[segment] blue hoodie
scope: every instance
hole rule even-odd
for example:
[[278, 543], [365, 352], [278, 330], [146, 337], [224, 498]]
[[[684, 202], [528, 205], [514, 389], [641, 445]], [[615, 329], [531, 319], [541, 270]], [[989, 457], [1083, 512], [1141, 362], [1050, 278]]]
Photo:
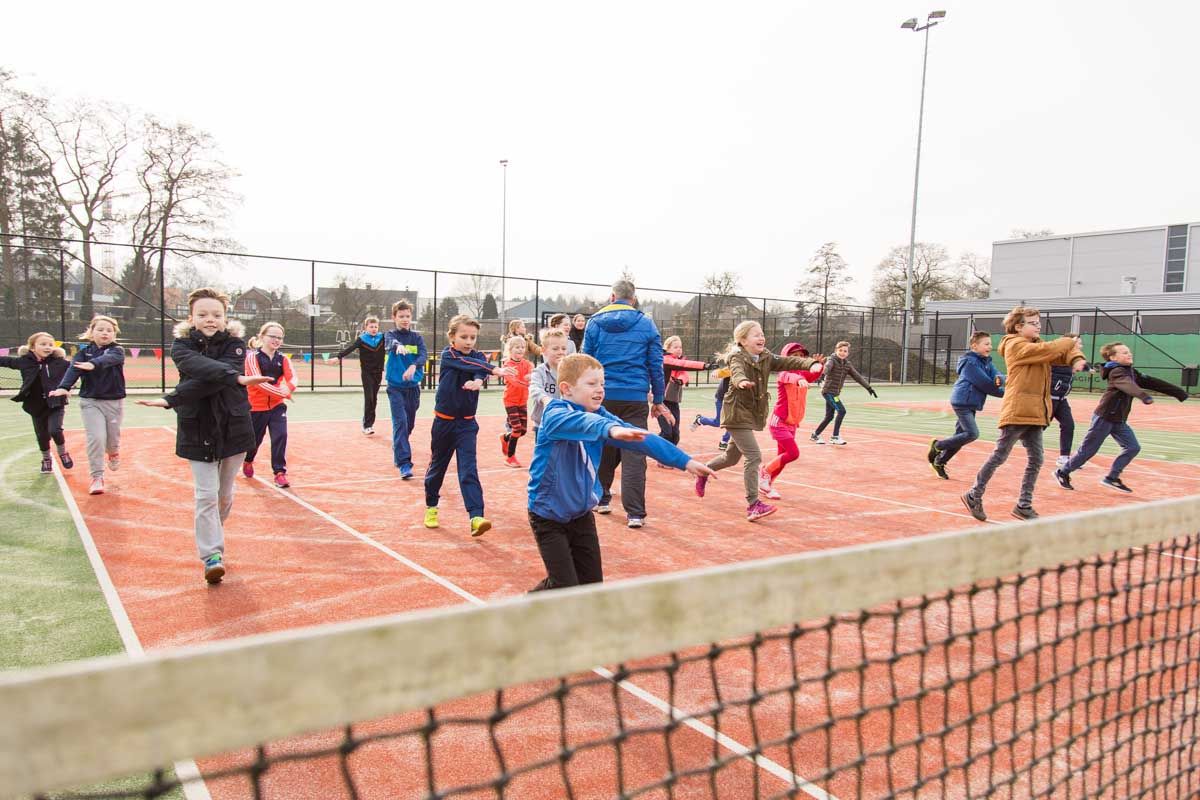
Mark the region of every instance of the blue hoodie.
[[[115, 342], [102, 347], [91, 342], [80, 347], [63, 377], [59, 387], [68, 390], [72, 389], [76, 381], [82, 378], [83, 383], [80, 392], [80, 397], [101, 400], [121, 399], [127, 396], [123, 365], [125, 358], [124, 348]], [[85, 361], [92, 363], [95, 368], [91, 371], [78, 370], [75, 365]]]
[[[409, 388], [419, 387], [423, 379], [427, 356], [426, 346], [423, 337], [415, 331], [396, 328], [384, 334], [385, 349], [387, 353], [386, 372], [386, 379], [389, 386]], [[416, 368], [411, 380], [404, 380], [403, 373], [414, 363]]]
[[591, 511], [599, 501], [601, 490], [597, 469], [603, 447], [609, 445], [642, 453], [670, 466], [684, 470], [690, 458], [688, 454], [656, 435], [649, 435], [641, 442], [627, 442], [608, 438], [613, 426], [634, 427], [602, 408], [589, 413], [579, 405], [558, 396], [549, 403], [543, 413], [531, 464], [528, 488], [528, 510], [541, 517], [561, 523], [567, 523]]
[[664, 395], [664, 380], [661, 337], [653, 321], [624, 300], [617, 300], [592, 315], [586, 326], [582, 352], [596, 358], [605, 369], [606, 398], [613, 400], [631, 402], [644, 401], [648, 390], [652, 392], [654, 404], [662, 404]]
[[968, 408], [978, 411], [983, 409], [988, 395], [1003, 397], [1004, 389], [996, 385], [996, 378], [1000, 376], [1002, 384], [1006, 377], [998, 373], [990, 358], [982, 356], [971, 350], [961, 356], [957, 364], [958, 377], [952, 391], [950, 402], [952, 406]]

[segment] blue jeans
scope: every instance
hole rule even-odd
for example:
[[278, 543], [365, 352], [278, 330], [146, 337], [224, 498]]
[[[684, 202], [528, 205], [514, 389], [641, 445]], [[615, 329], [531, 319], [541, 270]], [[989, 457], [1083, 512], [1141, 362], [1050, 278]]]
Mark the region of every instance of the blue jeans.
[[822, 394], [826, 405], [825, 415], [822, 421], [814, 431], [813, 436], [819, 436], [836, 416], [836, 421], [834, 421], [833, 434], [835, 437], [839, 435], [842, 423], [846, 414], [846, 409], [840, 398], [830, 394]]
[[979, 435], [975, 409], [962, 406], [952, 406], [957, 418], [954, 435], [945, 439], [937, 441], [936, 445], [938, 449], [942, 451], [936, 460], [941, 464], [946, 464], [966, 445], [978, 439]]
[[455, 457], [460, 490], [469, 518], [484, 516], [484, 499], [477, 469], [476, 450], [479, 427], [475, 419], [461, 419], [447, 420], [436, 416], [432, 423], [431, 442], [431, 456], [424, 480], [427, 507], [438, 507], [441, 489], [451, 457]]
[[397, 387], [389, 384], [387, 389], [392, 421], [392, 437], [394, 465], [398, 468], [412, 465], [411, 450], [409, 438], [414, 428], [416, 416], [420, 403], [420, 388], [416, 386], [408, 387]]
[[1105, 439], [1111, 435], [1123, 448], [1111, 466], [1107, 478], [1118, 479], [1122, 471], [1140, 453], [1140, 445], [1132, 428], [1126, 423], [1107, 421], [1093, 414], [1091, 425], [1087, 432], [1079, 449], [1061, 470], [1067, 474], [1080, 468], [1097, 453]]
[[[698, 416], [698, 421], [701, 426], [720, 427], [720, 419], [723, 406], [723, 392], [717, 392], [715, 404], [715, 413], [713, 417]], [[729, 441], [730, 435], [728, 431], [724, 431], [721, 441]]]

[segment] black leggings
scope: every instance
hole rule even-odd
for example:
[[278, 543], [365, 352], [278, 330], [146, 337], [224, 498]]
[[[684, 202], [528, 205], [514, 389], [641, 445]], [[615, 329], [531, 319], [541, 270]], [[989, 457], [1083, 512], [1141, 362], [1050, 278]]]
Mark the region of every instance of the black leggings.
[[63, 423], [65, 412], [65, 407], [45, 408], [35, 413], [30, 412], [39, 448], [43, 452], [49, 451], [51, 439], [61, 447], [65, 445], [65, 438], [63, 432]]
[[660, 428], [660, 434], [662, 438], [673, 444], [677, 445], [680, 438], [680, 403], [671, 401], [665, 401], [664, 404], [674, 417], [674, 423], [669, 425], [664, 416], [659, 416], [658, 421]]
[[382, 379], [382, 372], [375, 372], [367, 370], [361, 370], [361, 377], [364, 393], [364, 403], [363, 428], [373, 427], [376, 419], [377, 400]]
[[1075, 425], [1071, 408], [1066, 398], [1052, 401], [1052, 417], [1059, 422], [1060, 429], [1060, 455], [1071, 456]]

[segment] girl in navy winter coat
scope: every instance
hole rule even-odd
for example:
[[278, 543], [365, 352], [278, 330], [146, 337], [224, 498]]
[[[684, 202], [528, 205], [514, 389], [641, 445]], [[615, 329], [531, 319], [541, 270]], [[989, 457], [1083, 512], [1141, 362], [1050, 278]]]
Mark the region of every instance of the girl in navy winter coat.
[[945, 466], [963, 447], [979, 438], [979, 431], [974, 415], [983, 408], [988, 396], [1002, 397], [1005, 376], [997, 372], [990, 358], [992, 343], [990, 334], [977, 330], [971, 335], [970, 350], [961, 356], [957, 365], [958, 377], [952, 391], [950, 401], [957, 418], [955, 434], [942, 440], [932, 439], [928, 453], [928, 460], [934, 472], [943, 479], [949, 479]]
[[64, 469], [73, 468], [73, 461], [66, 447], [63, 431], [63, 420], [68, 398], [50, 395], [59, 385], [68, 368], [65, 353], [50, 333], [38, 332], [30, 336], [26, 345], [20, 348], [17, 357], [0, 356], [0, 366], [19, 370], [22, 377], [21, 389], [11, 399], [22, 404], [22, 409], [31, 417], [41, 456], [41, 474], [53, 473], [53, 464], [50, 452], [51, 439], [57, 445], [60, 461]]

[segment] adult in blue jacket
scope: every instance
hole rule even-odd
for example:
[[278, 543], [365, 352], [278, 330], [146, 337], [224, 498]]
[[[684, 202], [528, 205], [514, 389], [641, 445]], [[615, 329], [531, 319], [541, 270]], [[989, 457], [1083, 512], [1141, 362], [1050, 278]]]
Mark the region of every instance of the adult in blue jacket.
[[[663, 352], [660, 335], [654, 322], [637, 308], [636, 289], [633, 282], [621, 279], [613, 283], [610, 303], [591, 316], [585, 329], [582, 351], [598, 360], [603, 367], [606, 381], [603, 407], [618, 418], [638, 428], [647, 429], [650, 413], [647, 403], [648, 393], [653, 397], [653, 416], [673, 417], [664, 404]], [[603, 491], [596, 512], [604, 515], [611, 512], [611, 488], [617, 466], [622, 464], [621, 497], [630, 528], [642, 528], [646, 516], [645, 493], [645, 454], [605, 444], [598, 477]]]
[[945, 466], [963, 447], [979, 438], [979, 432], [975, 417], [977, 412], [982, 410], [988, 396], [1003, 397], [1004, 376], [998, 373], [990, 357], [992, 347], [991, 336], [985, 332], [977, 331], [972, 334], [969, 350], [961, 356], [957, 364], [958, 377], [952, 391], [950, 401], [957, 418], [955, 434], [945, 439], [931, 441], [928, 459], [935, 473], [943, 479], [949, 479]]

